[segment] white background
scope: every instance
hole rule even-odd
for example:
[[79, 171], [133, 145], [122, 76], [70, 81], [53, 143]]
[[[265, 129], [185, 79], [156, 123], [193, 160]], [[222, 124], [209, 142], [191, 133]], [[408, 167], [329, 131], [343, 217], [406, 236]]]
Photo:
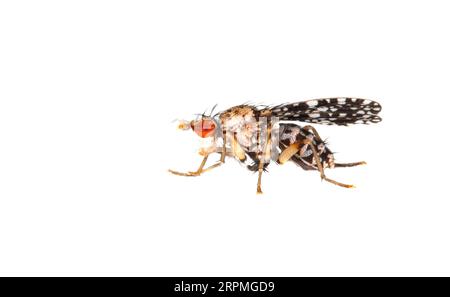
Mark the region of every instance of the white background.
[[[165, 275], [265, 276], [326, 275], [450, 275], [450, 204], [448, 192], [448, 128], [450, 49], [448, 34], [449, 22], [447, 1], [240, 1], [5, 1], [0, 4], [0, 272], [4, 275]], [[255, 195], [257, 177], [232, 160], [201, 177], [189, 178], [170, 175], [166, 169], [193, 170], [200, 164], [195, 133], [175, 131], [173, 119], [190, 118], [217, 103], [220, 110], [247, 101], [271, 104], [332, 96], [345, 96], [377, 99], [383, 106], [381, 125], [344, 127], [317, 127], [322, 136], [328, 139], [338, 161], [368, 161], [365, 167], [329, 170], [328, 175], [340, 181], [354, 183], [358, 188], [349, 191], [320, 181], [318, 172], [306, 172], [291, 164], [271, 166], [263, 178], [264, 195]]]

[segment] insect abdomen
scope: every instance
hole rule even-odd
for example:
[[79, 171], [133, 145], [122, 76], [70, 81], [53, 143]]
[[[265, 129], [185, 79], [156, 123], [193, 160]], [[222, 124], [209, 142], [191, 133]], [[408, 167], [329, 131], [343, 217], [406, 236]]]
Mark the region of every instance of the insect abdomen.
[[324, 168], [328, 167], [333, 169], [334, 165], [334, 158], [333, 154], [324, 141], [318, 138], [310, 131], [300, 126], [293, 124], [280, 124], [280, 136], [279, 147], [281, 151], [285, 150], [286, 148], [295, 143], [302, 143], [306, 139], [312, 140], [312, 144], [302, 144], [299, 150], [295, 155], [291, 157], [291, 161], [292, 161], [301, 167], [306, 170], [317, 170], [317, 164], [312, 151], [311, 145], [313, 145], [318, 154], [321, 163]]

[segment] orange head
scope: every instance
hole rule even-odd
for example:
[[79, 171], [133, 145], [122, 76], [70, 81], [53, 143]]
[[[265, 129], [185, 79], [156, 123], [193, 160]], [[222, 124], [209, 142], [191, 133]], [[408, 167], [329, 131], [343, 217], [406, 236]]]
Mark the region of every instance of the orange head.
[[215, 121], [210, 117], [203, 116], [202, 118], [188, 122], [189, 121], [180, 121], [178, 125], [178, 129], [185, 130], [192, 129], [196, 134], [202, 138], [206, 138], [209, 137], [214, 136], [216, 129], [217, 125]]
[[199, 136], [203, 138], [210, 137], [214, 135], [215, 134], [216, 126], [217, 126], [215, 122], [212, 118], [208, 117], [203, 117], [200, 119], [195, 121], [191, 121], [190, 124], [191, 129]]

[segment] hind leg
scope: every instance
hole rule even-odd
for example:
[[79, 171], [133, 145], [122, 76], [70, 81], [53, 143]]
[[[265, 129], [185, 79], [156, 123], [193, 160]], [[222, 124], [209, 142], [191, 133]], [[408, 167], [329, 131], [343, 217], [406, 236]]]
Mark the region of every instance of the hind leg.
[[304, 126], [301, 128], [308, 130], [312, 132], [317, 139], [321, 142], [323, 142], [323, 141], [317, 131], [313, 126], [307, 125], [308, 126]]
[[364, 161], [359, 161], [361, 162], [345, 163], [336, 163], [335, 162], [334, 167], [352, 167], [361, 165], [365, 165], [368, 164]]
[[311, 147], [317, 168], [320, 173], [321, 179], [336, 185], [347, 188], [353, 188], [354, 186], [338, 182], [334, 180], [329, 178], [325, 175], [323, 167], [316, 149], [310, 139], [303, 139], [303, 140], [290, 145], [281, 153], [278, 160], [280, 164], [284, 164], [287, 161], [299, 151], [302, 147], [306, 145]]
[[321, 178], [326, 181], [339, 186], [347, 188], [354, 188], [355, 186], [342, 183], [336, 181], [325, 176], [324, 169], [320, 161], [320, 159], [316, 149], [315, 149], [314, 145], [310, 145], [311, 148], [313, 152], [313, 156], [316, 162], [317, 167], [320, 173]]
[[[352, 167], [362, 165], [364, 165], [368, 164], [364, 161], [359, 161], [361, 162], [342, 163], [334, 163], [334, 167]], [[323, 142], [317, 131], [313, 126], [308, 125], [303, 127], [303, 128], [312, 132], [317, 139], [321, 142]]]

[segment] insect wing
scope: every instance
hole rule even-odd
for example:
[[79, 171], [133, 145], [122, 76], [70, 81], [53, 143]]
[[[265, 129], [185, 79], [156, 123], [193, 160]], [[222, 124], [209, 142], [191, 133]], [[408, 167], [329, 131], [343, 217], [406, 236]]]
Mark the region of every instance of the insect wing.
[[377, 115], [381, 110], [381, 105], [377, 102], [372, 100], [355, 98], [327, 98], [323, 99], [317, 99], [300, 102], [283, 104], [270, 108], [271, 115], [277, 117], [281, 120], [292, 121], [299, 121], [311, 123], [334, 125], [362, 124], [375, 123], [381, 122], [381, 118]]

